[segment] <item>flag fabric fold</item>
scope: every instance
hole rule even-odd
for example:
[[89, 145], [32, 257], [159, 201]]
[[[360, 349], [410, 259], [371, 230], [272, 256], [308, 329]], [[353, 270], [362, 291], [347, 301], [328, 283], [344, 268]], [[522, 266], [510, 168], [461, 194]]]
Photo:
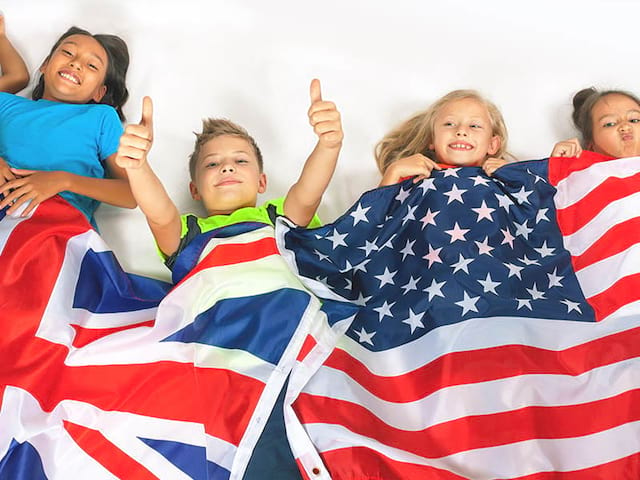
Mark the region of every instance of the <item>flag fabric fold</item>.
[[306, 432], [315, 449], [291, 445], [301, 464], [323, 464], [332, 478], [535, 479], [640, 478], [640, 245], [640, 158], [609, 159], [586, 152], [580, 160], [555, 159], [521, 162], [503, 167], [490, 179], [478, 168], [449, 168], [415, 184], [410, 180], [366, 193], [346, 214], [330, 225], [311, 231], [278, 225], [278, 239], [283, 255], [319, 298], [359, 305], [359, 312], [328, 358], [303, 387], [293, 404], [290, 421]]

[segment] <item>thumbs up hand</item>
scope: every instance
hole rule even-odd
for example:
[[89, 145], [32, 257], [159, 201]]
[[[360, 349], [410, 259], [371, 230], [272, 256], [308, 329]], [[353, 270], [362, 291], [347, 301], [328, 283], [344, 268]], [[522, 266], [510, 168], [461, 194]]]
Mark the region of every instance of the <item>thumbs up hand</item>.
[[308, 112], [309, 121], [318, 137], [318, 145], [328, 148], [337, 148], [341, 147], [343, 138], [343, 133], [340, 114], [333, 102], [322, 100], [321, 87], [319, 79], [313, 79], [310, 86], [310, 95], [311, 105]]
[[138, 124], [128, 124], [121, 138], [115, 161], [119, 167], [129, 169], [137, 169], [141, 167], [146, 163], [148, 154], [151, 148], [153, 141], [153, 106], [151, 98], [147, 96], [143, 98], [143, 104], [141, 120]]

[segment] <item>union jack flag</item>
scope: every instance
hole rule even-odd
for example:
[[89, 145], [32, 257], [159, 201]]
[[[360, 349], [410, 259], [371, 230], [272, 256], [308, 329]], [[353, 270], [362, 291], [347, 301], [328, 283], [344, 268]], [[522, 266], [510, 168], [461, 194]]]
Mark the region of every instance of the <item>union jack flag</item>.
[[337, 338], [348, 324], [349, 309], [339, 306], [331, 312], [304, 289], [277, 252], [273, 227], [260, 224], [243, 224], [207, 234], [189, 247], [176, 270], [187, 273], [174, 286], [124, 272], [109, 249], [77, 210], [57, 197], [41, 204], [30, 219], [4, 216], [0, 222], [0, 322], [2, 326], [0, 380], [0, 477], [5, 479], [152, 479], [222, 479], [243, 477], [271, 411], [300, 352], [326, 343], [329, 337]]
[[445, 169], [414, 185], [411, 180], [367, 193], [337, 222], [315, 230], [289, 229], [285, 222], [277, 230], [281, 251], [309, 288], [321, 298], [353, 303], [361, 310], [322, 366], [300, 390], [287, 419], [304, 431], [291, 446], [308, 478], [366, 479], [639, 479], [640, 467], [640, 158], [610, 159], [587, 153], [580, 159], [552, 159], [515, 163], [501, 168], [491, 179], [474, 167]]

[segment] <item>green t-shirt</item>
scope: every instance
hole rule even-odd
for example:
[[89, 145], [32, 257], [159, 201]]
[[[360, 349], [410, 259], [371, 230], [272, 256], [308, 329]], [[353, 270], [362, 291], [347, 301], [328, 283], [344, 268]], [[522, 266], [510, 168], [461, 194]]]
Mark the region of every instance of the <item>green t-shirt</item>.
[[[237, 210], [228, 215], [214, 215], [204, 218], [191, 214], [187, 214], [181, 215], [181, 239], [178, 248], [174, 254], [169, 257], [166, 257], [160, 253], [164, 260], [166, 266], [172, 269], [178, 256], [194, 238], [203, 233], [226, 226], [244, 222], [258, 222], [273, 225], [275, 224], [275, 219], [279, 216], [284, 216], [283, 206], [284, 204], [284, 196], [276, 199], [267, 201], [263, 205], [254, 207], [245, 207]], [[316, 214], [306, 228], [313, 228], [321, 226], [322, 223]]]

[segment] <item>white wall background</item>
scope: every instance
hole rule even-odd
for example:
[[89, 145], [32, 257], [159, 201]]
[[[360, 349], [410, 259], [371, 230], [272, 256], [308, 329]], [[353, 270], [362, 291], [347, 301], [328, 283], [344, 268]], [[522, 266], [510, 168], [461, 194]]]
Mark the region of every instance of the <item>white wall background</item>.
[[[35, 82], [37, 69], [59, 35], [73, 24], [97, 33], [120, 34], [128, 43], [132, 60], [128, 78], [130, 99], [125, 108], [129, 121], [139, 121], [142, 96], [151, 95], [155, 108], [155, 143], [151, 154], [154, 167], [181, 211], [199, 211], [189, 195], [187, 159], [204, 116], [228, 117], [246, 127], [262, 148], [269, 182], [267, 198], [283, 195], [296, 178], [316, 139], [307, 122], [309, 81], [321, 78], [324, 98], [335, 101], [343, 116], [345, 140], [337, 171], [319, 213], [325, 222], [335, 219], [365, 191], [377, 185], [378, 177], [372, 151], [376, 142], [392, 127], [452, 89], [476, 88], [501, 107], [510, 132], [510, 151], [520, 159], [544, 158], [557, 140], [575, 135], [570, 122], [572, 93], [587, 85], [635, 90], [640, 69], [637, 33], [640, 20], [640, 2], [631, 0], [481, 1], [375, 0], [365, 1], [327, 0], [312, 2], [300, 0], [184, 0], [180, 1], [148, 0], [9, 0], [0, 5], [6, 17], [8, 35], [27, 61]], [[168, 273], [157, 256], [141, 211], [101, 206], [97, 214], [101, 232], [127, 271], [168, 279]], [[20, 94], [29, 95], [31, 86]]]

